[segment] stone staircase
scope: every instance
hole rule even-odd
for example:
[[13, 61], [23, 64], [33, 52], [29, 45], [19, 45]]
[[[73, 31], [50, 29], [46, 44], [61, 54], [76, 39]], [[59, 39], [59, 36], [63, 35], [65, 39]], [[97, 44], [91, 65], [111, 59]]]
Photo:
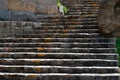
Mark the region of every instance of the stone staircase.
[[42, 26], [32, 28], [34, 30], [30, 30], [21, 34], [16, 34], [15, 37], [11, 38], [0, 38], [0, 80], [120, 80], [120, 77], [118, 65], [118, 56], [116, 53], [115, 43], [115, 39], [113, 38], [106, 38], [102, 36], [99, 32], [97, 22], [97, 15], [99, 3], [99, 0], [65, 0], [64, 3], [69, 9], [69, 12], [64, 16], [44, 16], [39, 18], [39, 21], [42, 22]]

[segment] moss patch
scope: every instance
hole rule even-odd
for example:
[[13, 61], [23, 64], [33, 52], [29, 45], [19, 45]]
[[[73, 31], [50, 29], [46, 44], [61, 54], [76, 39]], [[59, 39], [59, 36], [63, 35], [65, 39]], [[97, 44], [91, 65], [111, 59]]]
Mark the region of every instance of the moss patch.
[[[116, 42], [117, 52], [119, 55], [120, 56], [120, 37], [116, 39]], [[119, 59], [119, 67], [120, 65], [120, 58]]]

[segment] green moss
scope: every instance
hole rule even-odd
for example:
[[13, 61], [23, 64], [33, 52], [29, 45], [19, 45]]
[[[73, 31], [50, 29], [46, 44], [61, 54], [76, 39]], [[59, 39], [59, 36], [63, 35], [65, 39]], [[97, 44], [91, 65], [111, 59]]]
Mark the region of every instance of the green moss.
[[[116, 38], [116, 42], [117, 52], [119, 55], [120, 56], [120, 38]], [[120, 65], [120, 58], [119, 59], [119, 67]]]
[[56, 3], [58, 7], [61, 6], [63, 6], [63, 9], [64, 13], [67, 13], [68, 11], [67, 7], [64, 6], [60, 1], [61, 0], [56, 0], [57, 3]]

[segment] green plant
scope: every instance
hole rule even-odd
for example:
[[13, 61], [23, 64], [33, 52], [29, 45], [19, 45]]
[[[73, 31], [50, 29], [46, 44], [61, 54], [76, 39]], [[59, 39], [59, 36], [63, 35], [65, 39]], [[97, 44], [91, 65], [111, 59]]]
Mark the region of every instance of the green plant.
[[[119, 58], [120, 56], [120, 37], [118, 38], [116, 38], [116, 42], [117, 52], [119, 54]], [[120, 65], [120, 58], [119, 59], [119, 67]]]
[[60, 1], [61, 0], [56, 0], [58, 8], [59, 6], [63, 6], [63, 9], [64, 13], [67, 13], [68, 11], [67, 7], [64, 6]]

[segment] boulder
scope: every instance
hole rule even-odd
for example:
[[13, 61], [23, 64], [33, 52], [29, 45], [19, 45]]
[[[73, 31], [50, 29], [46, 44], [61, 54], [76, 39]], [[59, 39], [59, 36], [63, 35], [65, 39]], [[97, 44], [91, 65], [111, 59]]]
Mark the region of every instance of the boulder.
[[120, 36], [120, 0], [104, 0], [102, 1], [101, 1], [99, 10], [98, 19], [98, 23], [100, 32], [104, 35], [107, 36], [117, 37]]

